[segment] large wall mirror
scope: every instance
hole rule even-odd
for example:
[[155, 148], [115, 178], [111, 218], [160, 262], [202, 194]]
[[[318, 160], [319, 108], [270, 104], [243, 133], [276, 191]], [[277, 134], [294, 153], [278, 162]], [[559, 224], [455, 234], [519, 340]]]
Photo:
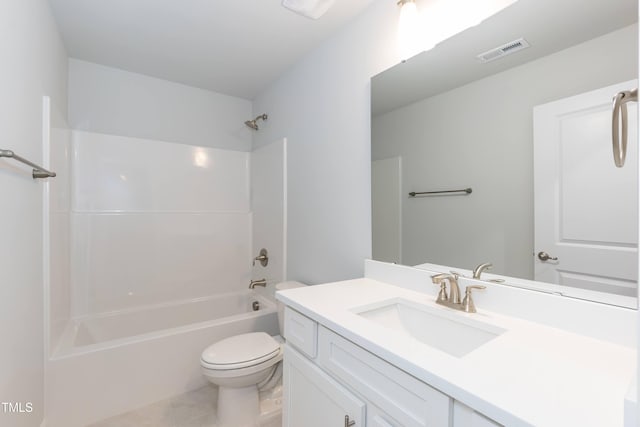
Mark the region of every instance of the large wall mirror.
[[[506, 280], [506, 284], [535, 287], [550, 292], [635, 308], [637, 291], [638, 181], [637, 103], [628, 103], [628, 155], [624, 168], [615, 168], [612, 156], [612, 99], [617, 92], [638, 88], [638, 13], [636, 0], [520, 0], [485, 21], [372, 78], [372, 155], [373, 259], [415, 266], [432, 265], [468, 272], [480, 263], [491, 262], [494, 268], [483, 277]], [[468, 189], [472, 192], [419, 194]]]

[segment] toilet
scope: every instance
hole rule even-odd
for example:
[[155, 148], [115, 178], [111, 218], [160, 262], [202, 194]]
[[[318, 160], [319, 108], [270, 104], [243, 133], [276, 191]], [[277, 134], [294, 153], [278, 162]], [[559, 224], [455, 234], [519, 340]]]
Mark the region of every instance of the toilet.
[[[211, 345], [204, 350], [201, 357], [201, 366], [203, 374], [210, 382], [219, 386], [218, 399], [218, 426], [223, 427], [258, 427], [260, 415], [259, 388], [266, 384], [273, 384], [276, 376], [281, 375], [280, 362], [283, 356], [283, 347], [284, 339], [280, 336], [273, 337], [263, 332], [252, 332], [228, 337]], [[298, 282], [284, 282], [276, 285], [276, 290], [281, 290], [301, 287], [306, 285]], [[281, 334], [283, 332], [284, 310], [284, 305], [278, 301], [278, 320]]]

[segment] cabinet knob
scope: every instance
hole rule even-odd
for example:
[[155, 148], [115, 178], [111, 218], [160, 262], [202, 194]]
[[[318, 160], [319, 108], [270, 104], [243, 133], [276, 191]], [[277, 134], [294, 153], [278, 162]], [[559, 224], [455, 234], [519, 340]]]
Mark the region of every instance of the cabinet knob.
[[354, 420], [350, 420], [350, 417], [347, 415], [345, 415], [344, 427], [350, 427], [355, 425], [356, 423], [356, 421]]

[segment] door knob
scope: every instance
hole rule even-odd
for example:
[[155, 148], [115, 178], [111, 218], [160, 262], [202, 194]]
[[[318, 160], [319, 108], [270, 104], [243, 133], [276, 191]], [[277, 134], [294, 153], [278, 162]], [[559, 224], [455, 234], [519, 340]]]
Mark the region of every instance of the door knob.
[[551, 260], [553, 261], [557, 261], [559, 259], [556, 257], [552, 257], [547, 253], [543, 251], [538, 253], [538, 258], [543, 262]]

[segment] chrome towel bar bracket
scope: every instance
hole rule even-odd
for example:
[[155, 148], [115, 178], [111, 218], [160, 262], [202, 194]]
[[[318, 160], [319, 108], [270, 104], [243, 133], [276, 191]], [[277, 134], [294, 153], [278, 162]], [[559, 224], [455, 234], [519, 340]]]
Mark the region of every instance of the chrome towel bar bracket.
[[614, 96], [613, 101], [612, 126], [612, 143], [614, 162], [616, 167], [620, 168], [624, 166], [626, 157], [628, 137], [628, 116], [626, 102], [637, 102], [638, 98], [638, 88], [630, 91], [624, 91], [620, 92]]
[[44, 178], [55, 177], [56, 173], [48, 170], [34, 163], [19, 156], [10, 150], [4, 150], [0, 149], [0, 157], [12, 158], [16, 160], [33, 168], [32, 175], [33, 179], [39, 179]]

